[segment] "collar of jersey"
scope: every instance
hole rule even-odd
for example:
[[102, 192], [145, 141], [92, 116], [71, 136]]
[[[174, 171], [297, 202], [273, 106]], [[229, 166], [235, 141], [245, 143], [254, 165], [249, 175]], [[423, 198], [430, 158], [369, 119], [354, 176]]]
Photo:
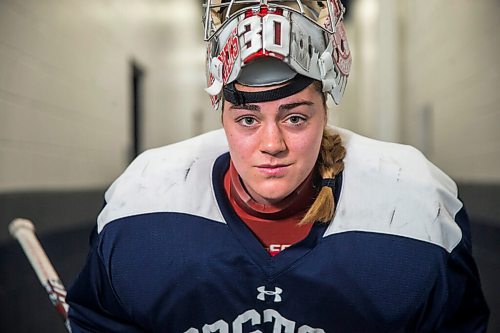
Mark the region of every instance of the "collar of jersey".
[[[257, 238], [252, 232], [233, 210], [225, 191], [223, 182], [224, 176], [228, 169], [230, 160], [229, 152], [220, 156], [215, 162], [212, 174], [212, 179], [215, 196], [222, 215], [230, 230], [235, 236], [241, 245], [246, 251], [254, 263], [259, 266], [261, 270], [269, 279], [277, 276], [289, 268], [293, 263], [302, 258], [315, 248], [322, 239], [328, 225], [326, 224], [315, 223], [311, 229], [310, 233], [306, 238], [274, 256], [270, 256]], [[336, 201], [340, 193], [341, 183], [342, 177], [336, 177], [338, 183], [336, 187], [338, 190], [335, 194]]]
[[288, 218], [299, 214], [303, 215], [306, 210], [310, 207], [316, 196], [316, 192], [312, 185], [312, 172], [298, 188], [283, 201], [276, 205], [266, 205], [256, 202], [247, 192], [232, 162], [230, 163], [228, 172], [231, 180], [230, 194], [241, 209], [252, 216], [265, 219], [274, 220]]

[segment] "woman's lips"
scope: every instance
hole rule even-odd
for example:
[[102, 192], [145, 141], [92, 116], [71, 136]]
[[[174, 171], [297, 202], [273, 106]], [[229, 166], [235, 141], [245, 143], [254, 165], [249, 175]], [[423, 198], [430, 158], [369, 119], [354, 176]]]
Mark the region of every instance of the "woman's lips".
[[263, 165], [259, 165], [257, 166], [257, 170], [262, 174], [268, 176], [276, 177], [285, 175], [289, 166], [291, 165], [287, 164], [280, 164], [276, 165], [264, 164]]

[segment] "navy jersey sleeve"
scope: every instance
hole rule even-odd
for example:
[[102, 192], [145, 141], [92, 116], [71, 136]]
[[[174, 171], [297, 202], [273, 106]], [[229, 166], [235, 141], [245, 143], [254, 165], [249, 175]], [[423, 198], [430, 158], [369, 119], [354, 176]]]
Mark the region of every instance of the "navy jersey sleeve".
[[146, 332], [136, 324], [131, 321], [131, 317], [127, 314], [119, 300], [114, 292], [107, 270], [99, 250], [99, 242], [97, 234], [94, 229], [91, 239], [91, 249], [84, 267], [77, 279], [68, 291], [67, 300], [70, 307], [69, 314], [70, 325], [73, 333], [89, 333], [122, 332], [127, 333]]
[[464, 208], [457, 215], [455, 220], [460, 227], [462, 231], [463, 236], [461, 241], [448, 257], [446, 278], [443, 282], [447, 287], [442, 289], [447, 293], [447, 301], [443, 308], [441, 315], [441, 323], [437, 332], [486, 332], [489, 315], [489, 310], [482, 292], [478, 270], [472, 256], [472, 251], [470, 229], [468, 218]]

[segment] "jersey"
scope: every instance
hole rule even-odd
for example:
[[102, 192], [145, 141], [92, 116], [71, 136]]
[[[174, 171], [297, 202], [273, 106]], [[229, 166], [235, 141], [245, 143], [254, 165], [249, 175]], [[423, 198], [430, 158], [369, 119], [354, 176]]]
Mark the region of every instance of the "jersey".
[[106, 205], [100, 214], [86, 265], [68, 292], [69, 318], [73, 332], [158, 332], [181, 333], [238, 332], [288, 333], [363, 332], [486, 332], [488, 309], [483, 297], [477, 270], [472, 257], [468, 222], [454, 182], [412, 147], [372, 140], [339, 128], [334, 128], [341, 136], [347, 152], [342, 177], [337, 177], [336, 214], [330, 224], [314, 224], [306, 238], [271, 257], [252, 233], [233, 211], [224, 191], [223, 181], [230, 159], [224, 132], [219, 130], [176, 144], [148, 151], [137, 158], [106, 192]]

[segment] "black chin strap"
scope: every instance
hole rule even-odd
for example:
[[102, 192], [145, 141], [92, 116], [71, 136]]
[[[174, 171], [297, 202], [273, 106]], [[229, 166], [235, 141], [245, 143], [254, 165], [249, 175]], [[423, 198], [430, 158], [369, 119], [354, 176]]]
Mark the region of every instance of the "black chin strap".
[[321, 186], [324, 187], [330, 187], [332, 190], [333, 192], [335, 189], [335, 178], [323, 178], [321, 182]]
[[254, 103], [258, 103], [272, 101], [291, 96], [303, 90], [313, 83], [314, 79], [298, 74], [286, 85], [278, 88], [265, 91], [253, 92], [244, 92], [236, 89], [234, 81], [224, 86], [223, 90], [224, 98], [227, 101], [235, 105], [242, 105]]

